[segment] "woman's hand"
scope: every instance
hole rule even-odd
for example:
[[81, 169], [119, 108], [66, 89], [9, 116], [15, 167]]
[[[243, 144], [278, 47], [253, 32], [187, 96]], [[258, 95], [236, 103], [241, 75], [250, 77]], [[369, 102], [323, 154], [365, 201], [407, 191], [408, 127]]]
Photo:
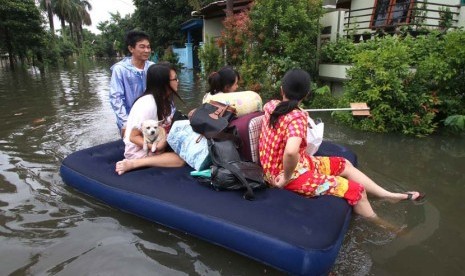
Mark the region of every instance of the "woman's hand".
[[163, 153], [165, 150], [168, 144], [166, 138], [163, 138], [157, 143], [156, 148], [156, 152], [159, 153]]
[[275, 177], [273, 185], [279, 188], [283, 188], [284, 187], [289, 183], [290, 179], [290, 178], [287, 179], [284, 174], [285, 173], [280, 173], [279, 175]]

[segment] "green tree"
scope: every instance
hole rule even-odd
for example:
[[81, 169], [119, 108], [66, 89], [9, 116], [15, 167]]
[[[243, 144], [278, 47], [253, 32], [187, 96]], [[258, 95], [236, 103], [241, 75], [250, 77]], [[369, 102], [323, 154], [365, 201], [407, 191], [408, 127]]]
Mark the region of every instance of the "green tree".
[[134, 0], [134, 4], [137, 8], [134, 15], [136, 19], [136, 21], [140, 23], [140, 27], [150, 35], [153, 49], [161, 54], [167, 47], [176, 43], [180, 44], [184, 43], [185, 37], [180, 30], [180, 25], [191, 18], [191, 14], [192, 8], [188, 5], [186, 0], [171, 0], [168, 5], [166, 0]]
[[80, 46], [82, 42], [83, 36], [83, 30], [82, 25], [90, 26], [92, 23], [90, 15], [88, 12], [92, 9], [90, 2], [85, 0], [40, 0], [40, 5], [41, 9], [47, 12], [51, 32], [54, 34], [53, 17], [55, 15], [60, 19], [61, 23], [62, 35], [66, 35], [66, 22], [70, 23], [69, 24], [69, 32], [75, 43]]
[[40, 13], [33, 0], [0, 0], [0, 48], [8, 52], [10, 61], [10, 67], [14, 69], [15, 63], [15, 57], [19, 57], [22, 60], [27, 57], [28, 53], [31, 52], [34, 60], [36, 56], [40, 62], [42, 59], [41, 49], [43, 46], [44, 31], [42, 26], [43, 20]]
[[52, 2], [51, 0], [41, 0], [40, 3], [40, 5], [41, 9], [47, 12], [48, 19], [51, 32], [53, 35], [55, 32], [54, 22], [53, 19], [54, 15], [53, 11]]
[[100, 22], [97, 27], [101, 32], [98, 38], [94, 43], [96, 50], [96, 55], [100, 57], [114, 57], [118, 54], [122, 55], [128, 51], [125, 46], [124, 38], [126, 33], [127, 32], [137, 27], [133, 19], [130, 15], [126, 15], [125, 17], [121, 17], [120, 13], [118, 12], [114, 14], [110, 13], [111, 17], [109, 21]]

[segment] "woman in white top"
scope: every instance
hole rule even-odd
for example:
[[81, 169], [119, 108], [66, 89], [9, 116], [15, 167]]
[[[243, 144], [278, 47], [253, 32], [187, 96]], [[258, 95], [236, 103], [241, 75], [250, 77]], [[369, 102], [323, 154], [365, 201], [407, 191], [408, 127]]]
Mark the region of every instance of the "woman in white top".
[[175, 153], [170, 151], [165, 138], [157, 144], [156, 149], [157, 154], [152, 156], [145, 156], [145, 152], [143, 148], [144, 139], [141, 129], [143, 121], [150, 119], [161, 121], [163, 122], [163, 126], [168, 134], [172, 121], [175, 110], [173, 99], [174, 94], [179, 98], [177, 93], [178, 85], [178, 80], [176, 72], [173, 66], [168, 63], [159, 63], [150, 66], [147, 72], [147, 87], [143, 95], [135, 101], [128, 117], [127, 126], [127, 130], [124, 137], [125, 147], [125, 159], [116, 163], [115, 171], [120, 175], [131, 170], [143, 167], [181, 167], [186, 163]]

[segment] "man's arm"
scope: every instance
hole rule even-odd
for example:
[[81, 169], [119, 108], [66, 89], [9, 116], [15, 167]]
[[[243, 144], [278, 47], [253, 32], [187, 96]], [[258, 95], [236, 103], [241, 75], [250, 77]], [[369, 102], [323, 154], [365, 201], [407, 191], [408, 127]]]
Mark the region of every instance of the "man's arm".
[[125, 104], [124, 82], [124, 78], [123, 73], [119, 67], [116, 65], [112, 72], [112, 75], [110, 83], [110, 87], [109, 98], [111, 106], [114, 111], [117, 118], [117, 124], [120, 129], [124, 128], [128, 116]]

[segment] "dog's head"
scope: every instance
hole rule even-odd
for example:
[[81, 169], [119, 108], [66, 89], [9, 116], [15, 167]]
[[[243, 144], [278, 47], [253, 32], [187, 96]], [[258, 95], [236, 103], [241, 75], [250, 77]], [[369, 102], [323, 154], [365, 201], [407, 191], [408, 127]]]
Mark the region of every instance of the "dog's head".
[[149, 137], [154, 138], [158, 135], [159, 131], [159, 126], [160, 122], [156, 120], [144, 120], [142, 124], [142, 131], [145, 137]]

